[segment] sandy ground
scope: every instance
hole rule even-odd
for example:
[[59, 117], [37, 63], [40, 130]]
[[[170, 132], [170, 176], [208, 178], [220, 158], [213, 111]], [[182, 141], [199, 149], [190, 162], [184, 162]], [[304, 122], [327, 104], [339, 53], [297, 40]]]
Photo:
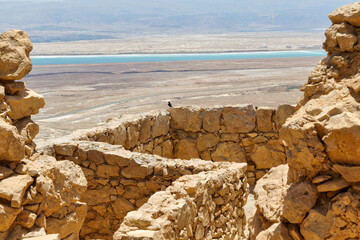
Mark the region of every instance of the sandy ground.
[[152, 54], [157, 53], [214, 53], [254, 51], [300, 50], [315, 49], [321, 49], [322, 42], [324, 39], [324, 35], [322, 31], [312, 32], [288, 32], [264, 32], [221, 34], [203, 35], [166, 35], [135, 37], [130, 37], [122, 39], [97, 40], [69, 42], [39, 43], [34, 43], [34, 49], [31, 55], [47, 55], [100, 54], [137, 54], [148, 53]]
[[282, 103], [295, 104], [301, 93], [298, 89], [307, 81], [307, 77], [320, 58], [316, 57], [308, 57], [304, 58], [293, 58], [233, 60], [177, 62], [139, 63], [81, 65], [34, 66], [32, 71], [25, 79], [27, 86], [44, 96], [47, 106], [32, 118], [40, 125], [40, 132], [34, 141], [41, 147], [63, 136], [69, 135], [75, 130], [95, 127], [110, 118], [130, 113], [138, 113], [167, 108], [167, 102], [170, 101], [175, 107], [179, 106], [194, 105], [204, 106], [246, 104], [275, 107]]

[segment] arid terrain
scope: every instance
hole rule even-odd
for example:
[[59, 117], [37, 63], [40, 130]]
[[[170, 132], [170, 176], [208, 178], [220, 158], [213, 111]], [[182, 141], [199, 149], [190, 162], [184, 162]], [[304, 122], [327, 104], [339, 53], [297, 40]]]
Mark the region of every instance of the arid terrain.
[[75, 130], [94, 127], [111, 118], [130, 113], [140, 113], [155, 110], [168, 108], [167, 104], [168, 100], [175, 106], [197, 105], [204, 106], [244, 104], [253, 104], [259, 106], [276, 106], [283, 103], [295, 104], [301, 93], [298, 89], [307, 81], [307, 77], [315, 64], [319, 61], [321, 57], [308, 57], [304, 58], [291, 58], [211, 61], [174, 62], [148, 63], [114, 64], [80, 65], [34, 66], [32, 71], [25, 79], [27, 86], [44, 96], [46, 105], [34, 119], [40, 126], [40, 133], [35, 140], [39, 148], [57, 138], [71, 134]]

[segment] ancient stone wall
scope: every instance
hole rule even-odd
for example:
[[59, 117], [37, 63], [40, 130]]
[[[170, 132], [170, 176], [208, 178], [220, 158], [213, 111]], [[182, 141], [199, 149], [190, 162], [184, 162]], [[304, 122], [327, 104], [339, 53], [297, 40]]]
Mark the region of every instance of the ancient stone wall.
[[46, 239], [78, 239], [79, 232], [86, 215], [87, 207], [85, 203], [80, 201], [81, 195], [86, 189], [87, 183], [80, 167], [69, 161], [56, 161], [53, 157], [34, 155], [35, 145], [33, 141], [39, 130], [38, 125], [31, 120], [31, 115], [37, 114], [40, 108], [44, 107], [45, 102], [42, 96], [25, 87], [25, 83], [19, 80], [31, 71], [32, 66], [29, 54], [32, 49], [32, 45], [26, 33], [19, 30], [15, 30], [0, 34], [0, 163], [0, 240], [11, 240], [42, 236]]
[[172, 108], [165, 112], [160, 112], [139, 116], [128, 116], [110, 121], [104, 126], [95, 128], [83, 135], [78, 139], [104, 142], [123, 146], [127, 149], [132, 151], [153, 154], [169, 158], [178, 158], [185, 159], [198, 158], [215, 162], [248, 162], [248, 180], [250, 184], [254, 184], [256, 180], [260, 178], [272, 167], [286, 163], [285, 149], [278, 137], [278, 130], [285, 121], [294, 111], [294, 107], [287, 105], [281, 105], [276, 110], [267, 108], [255, 108], [250, 105], [246, 106], [215, 108], [197, 108], [193, 107], [181, 108]]
[[[144, 154], [128, 151], [120, 146], [97, 142], [87, 142], [83, 141], [58, 144], [45, 150], [45, 154], [56, 156], [57, 160], [68, 159], [81, 166], [88, 182], [88, 189], [82, 196], [81, 200], [88, 204], [88, 213], [81, 231], [80, 236], [85, 239], [112, 239], [113, 234], [119, 227], [128, 212], [137, 209], [147, 202], [150, 196], [159, 191], [163, 191], [171, 185], [176, 186], [180, 183], [189, 186], [195, 182], [190, 179], [197, 179], [196, 184], [201, 185], [203, 193], [210, 192], [217, 179], [221, 185], [215, 187], [211, 196], [201, 195], [213, 207], [212, 211], [216, 211], [216, 217], [221, 216], [221, 222], [225, 217], [234, 219], [239, 216], [239, 224], [244, 222], [241, 207], [245, 204], [248, 191], [245, 174], [246, 170], [246, 164], [230, 163], [214, 163], [197, 159], [190, 160], [168, 159], [155, 155]], [[179, 179], [178, 183], [172, 183], [183, 175], [191, 175], [191, 177]], [[225, 173], [227, 170], [230, 175], [224, 174], [225, 178], [216, 173]], [[242, 234], [244, 228], [240, 228], [237, 234]], [[204, 190], [205, 184], [210, 184], [208, 189]], [[192, 209], [193, 214], [198, 214], [197, 210]], [[231, 215], [227, 212], [231, 205]], [[202, 175], [197, 176], [200, 172], [207, 172]], [[222, 214], [217, 212], [223, 210]], [[185, 195], [181, 197], [186, 199]], [[215, 201], [217, 205], [213, 206]], [[232, 186], [233, 182], [237, 183]]]
[[127, 239], [217, 239], [245, 239], [244, 232], [246, 221], [243, 208], [246, 202], [247, 194], [246, 179], [245, 174], [246, 168], [246, 164], [231, 164], [214, 171], [202, 172], [198, 174], [184, 176], [178, 179], [169, 187], [164, 191], [158, 192], [150, 197], [146, 204], [136, 211], [129, 212], [125, 218], [119, 229], [114, 235], [114, 240]]
[[[269, 181], [259, 181], [254, 191], [257, 199], [257, 206], [262, 215], [253, 222], [261, 222], [261, 226], [266, 227], [258, 234], [256, 239], [303, 239], [307, 240], [322, 239], [334, 240], [359, 239], [360, 233], [359, 212], [360, 202], [360, 114], [360, 80], [359, 76], [360, 62], [360, 2], [346, 5], [332, 12], [329, 17], [333, 24], [325, 32], [326, 40], [323, 46], [329, 55], [317, 65], [309, 77], [308, 81], [302, 88], [305, 96], [298, 102], [298, 109], [293, 116], [289, 118], [280, 131], [280, 138], [284, 140], [287, 155], [288, 165], [286, 177], [280, 173], [282, 166], [275, 168], [263, 177]], [[276, 187], [278, 188], [276, 197], [270, 193]], [[273, 218], [273, 212], [277, 212], [277, 218]], [[266, 207], [266, 203], [272, 203], [271, 207]], [[284, 184], [285, 179], [288, 183]]]

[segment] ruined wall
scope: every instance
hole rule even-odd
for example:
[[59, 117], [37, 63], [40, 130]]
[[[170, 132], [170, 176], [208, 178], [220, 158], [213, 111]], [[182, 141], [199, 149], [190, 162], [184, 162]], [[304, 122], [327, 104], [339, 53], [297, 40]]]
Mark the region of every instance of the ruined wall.
[[79, 201], [82, 193], [86, 190], [87, 183], [85, 177], [80, 168], [70, 161], [57, 161], [51, 157], [34, 155], [35, 144], [32, 140], [38, 134], [39, 126], [31, 120], [31, 115], [37, 114], [40, 108], [44, 107], [45, 102], [42, 96], [25, 87], [25, 83], [19, 80], [31, 71], [32, 66], [29, 54], [32, 49], [32, 45], [26, 33], [19, 30], [15, 30], [0, 34], [0, 163], [0, 240], [12, 240], [44, 235], [46, 239], [78, 239], [80, 229], [86, 215], [87, 207], [85, 203]]
[[[307, 240], [320, 239], [332, 239], [336, 240], [359, 239], [360, 233], [359, 212], [360, 202], [360, 147], [360, 86], [359, 72], [360, 68], [360, 2], [346, 5], [332, 12], [329, 17], [333, 24], [325, 32], [326, 40], [323, 46], [329, 55], [319, 63], [312, 72], [307, 82], [302, 88], [305, 96], [298, 102], [298, 109], [293, 116], [289, 118], [280, 131], [280, 138], [284, 140], [287, 155], [288, 167], [286, 177], [289, 184], [281, 184], [281, 179], [286, 179], [280, 174], [272, 174], [264, 175], [271, 183], [262, 182], [262, 186], [256, 186], [257, 206], [261, 211], [262, 217], [270, 227], [260, 232], [256, 239], [292, 239], [303, 239]], [[261, 189], [271, 189], [271, 185], [279, 188], [277, 200], [270, 191], [262, 193]], [[270, 219], [271, 213], [275, 208], [278, 213], [278, 219]], [[272, 202], [272, 208], [264, 208], [265, 202]]]
[[280, 105], [277, 110], [265, 108], [255, 108], [250, 105], [246, 106], [215, 108], [197, 108], [193, 107], [181, 108], [172, 108], [165, 112], [156, 113], [139, 116], [128, 116], [108, 122], [105, 126], [93, 129], [85, 134], [78, 139], [104, 142], [124, 146], [127, 150], [158, 155], [169, 158], [178, 158], [185, 159], [198, 158], [215, 162], [248, 162], [248, 180], [250, 184], [254, 184], [256, 180], [262, 177], [270, 168], [286, 162], [285, 150], [278, 138], [278, 130], [285, 121], [294, 111], [294, 107], [287, 105]]
[[158, 192], [150, 197], [146, 204], [136, 211], [129, 212], [125, 218], [119, 229], [114, 235], [114, 239], [130, 239], [134, 238], [141, 239], [229, 239], [245, 239], [244, 232], [246, 221], [243, 208], [246, 202], [247, 194], [247, 186], [245, 174], [246, 168], [246, 164], [233, 164], [224, 166], [220, 169], [214, 171], [204, 172], [194, 175], [188, 175], [180, 178], [164, 191]]
[[[147, 202], [150, 196], [159, 191], [163, 191], [182, 175], [192, 175], [179, 181], [183, 184], [193, 184], [192, 179], [197, 179], [196, 184], [202, 185], [204, 194], [212, 189], [210, 184], [209, 189], [205, 190], [205, 183], [209, 184], [219, 178], [219, 174], [210, 173], [198, 178], [197, 173], [211, 171], [224, 173], [224, 170], [234, 169], [233, 175], [222, 175], [229, 177], [219, 179], [219, 185], [213, 190], [221, 190], [220, 186], [225, 188], [219, 197], [217, 191], [210, 195], [216, 197], [217, 207], [212, 204], [213, 210], [225, 209], [232, 204], [237, 203], [239, 209], [245, 204], [248, 191], [245, 177], [246, 165], [234, 163], [213, 163], [196, 159], [191, 160], [169, 159], [154, 155], [144, 154], [128, 151], [119, 146], [96, 142], [86, 142], [82, 141], [55, 145], [46, 149], [45, 154], [54, 155], [58, 160], [67, 159], [81, 166], [88, 182], [88, 188], [81, 200], [88, 204], [88, 213], [81, 231], [80, 236], [85, 239], [112, 239], [113, 234], [119, 227], [128, 212], [137, 209]], [[235, 176], [239, 176], [235, 186], [230, 186], [235, 180]], [[242, 188], [234, 194], [234, 187]], [[241, 224], [243, 215], [237, 215]], [[227, 213], [226, 217], [235, 217]], [[183, 182], [189, 179], [189, 183]], [[209, 205], [211, 199], [207, 199]], [[238, 233], [243, 231], [242, 227]], [[203, 195], [205, 201], [206, 196]]]

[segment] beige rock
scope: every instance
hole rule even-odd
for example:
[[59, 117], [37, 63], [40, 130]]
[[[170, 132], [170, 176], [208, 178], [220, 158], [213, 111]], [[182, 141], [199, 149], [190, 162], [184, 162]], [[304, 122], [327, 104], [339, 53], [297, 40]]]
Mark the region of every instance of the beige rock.
[[289, 225], [288, 226], [289, 233], [293, 240], [303, 240], [303, 238], [301, 234], [300, 235], [300, 230], [298, 226], [299, 225], [291, 224]]
[[328, 180], [332, 179], [332, 177], [328, 175], [320, 175], [316, 177], [312, 180], [312, 183], [316, 184], [321, 183]]
[[330, 210], [329, 212], [328, 210], [327, 214], [323, 214], [319, 211], [315, 209], [314, 209], [310, 211], [308, 216], [304, 219], [303, 223], [300, 225], [300, 229], [301, 233], [305, 240], [323, 240], [329, 233], [333, 223], [333, 216]]
[[134, 210], [135, 208], [133, 204], [131, 202], [124, 198], [121, 197], [111, 204], [111, 205], [115, 214], [117, 215], [124, 216], [130, 211]]
[[39, 126], [35, 123], [29, 118], [25, 118], [23, 119], [22, 119], [16, 123], [16, 127], [19, 133], [23, 138], [24, 139], [26, 144], [30, 143], [35, 137], [38, 134], [39, 130]]
[[282, 104], [284, 105], [279, 105], [276, 110], [276, 123], [279, 130], [286, 121], [286, 119], [290, 117], [295, 111], [295, 107], [287, 104]]
[[8, 161], [18, 161], [24, 158], [25, 151], [24, 150], [24, 144], [22, 140], [15, 127], [10, 125], [1, 118], [0, 119], [0, 159], [5, 159]]
[[255, 111], [252, 105], [248, 105], [250, 106], [242, 107], [224, 107], [222, 113], [227, 133], [228, 132], [247, 133], [253, 131], [255, 128]]
[[74, 151], [76, 150], [77, 146], [77, 144], [66, 143], [64, 144], [55, 144], [54, 147], [55, 152], [58, 154], [66, 156], [70, 156], [70, 157], [74, 155]]
[[284, 200], [283, 212], [282, 217], [286, 218], [290, 223], [301, 223], [306, 215], [312, 208], [315, 205], [318, 195], [316, 188], [313, 184], [306, 182], [300, 182], [294, 183], [290, 186]]
[[11, 96], [7, 96], [5, 97], [6, 101], [9, 105], [11, 110], [12, 111], [8, 112], [9, 117], [16, 120], [20, 119], [34, 115], [38, 113], [40, 108], [42, 108], [45, 106], [45, 102], [42, 96], [29, 89], [23, 89], [16, 94], [18, 95]]
[[155, 138], [160, 136], [164, 136], [168, 134], [170, 125], [170, 117], [167, 115], [161, 113], [155, 118], [153, 126], [151, 132], [152, 138]]
[[1, 51], [0, 70], [0, 80], [18, 80], [24, 77], [31, 71], [32, 67], [32, 63], [30, 59], [29, 55], [33, 47], [28, 36], [24, 31], [18, 30], [12, 30], [7, 32], [0, 34], [0, 47]]
[[1, 180], [8, 177], [9, 176], [14, 173], [11, 169], [4, 167], [0, 166], [0, 180]]
[[343, 178], [348, 182], [352, 183], [353, 182], [360, 182], [360, 167], [356, 166], [343, 166], [335, 164], [333, 167], [336, 171], [340, 173]]
[[98, 177], [105, 178], [118, 177], [119, 175], [119, 167], [117, 166], [101, 165], [99, 166], [98, 167], [96, 173]]
[[5, 200], [11, 201], [11, 206], [14, 207], [18, 208], [21, 206], [23, 199], [24, 194], [26, 190], [33, 182], [33, 178], [28, 175], [15, 175], [10, 177], [9, 177], [0, 181], [0, 198], [7, 199]]
[[5, 84], [5, 90], [7, 95], [14, 95], [21, 90], [25, 89], [25, 82], [18, 81], [16, 82], [10, 82]]
[[124, 146], [126, 141], [127, 135], [126, 129], [124, 125], [122, 124], [118, 125], [116, 128], [113, 132], [114, 138], [114, 144], [116, 145], [120, 145]]
[[287, 179], [288, 171], [289, 170], [288, 165], [284, 164], [273, 168], [267, 173], [264, 176], [264, 177], [257, 181], [254, 190], [255, 205], [260, 212], [268, 221], [273, 222], [280, 222], [280, 217], [283, 212], [283, 203], [289, 187], [287, 183]]
[[324, 192], [335, 191], [346, 188], [346, 187], [350, 186], [344, 179], [340, 177], [340, 178], [333, 179], [324, 183], [321, 184], [317, 186], [317, 188], [318, 192]]
[[200, 115], [203, 121], [203, 129], [208, 132], [215, 132], [219, 131], [220, 127], [220, 123], [221, 111], [219, 110], [210, 110], [212, 111], [206, 110], [204, 110], [200, 112]]
[[331, 13], [330, 12], [329, 17], [333, 24], [344, 23], [342, 22], [347, 22], [355, 26], [360, 27], [360, 5], [359, 1], [354, 3], [348, 4], [341, 7], [335, 10]]
[[151, 134], [152, 120], [152, 119], [148, 117], [148, 118], [143, 119], [140, 123], [139, 137], [139, 141], [143, 143], [150, 139]]
[[207, 134], [200, 136], [197, 140], [197, 147], [199, 152], [207, 149], [216, 146], [219, 141], [219, 137], [213, 134]]
[[104, 154], [100, 151], [95, 149], [90, 149], [92, 150], [87, 151], [87, 159], [91, 162], [96, 164], [97, 165], [103, 164], [105, 162], [104, 158]]
[[357, 37], [355, 35], [351, 34], [349, 34], [337, 33], [337, 41], [341, 50], [341, 51], [345, 52], [348, 51], [352, 51], [354, 46], [357, 41]]
[[8, 230], [11, 226], [15, 220], [17, 216], [22, 210], [21, 208], [12, 208], [5, 205], [0, 204], [0, 232], [4, 232]]
[[127, 129], [127, 139], [125, 143], [125, 148], [127, 149], [131, 149], [137, 145], [139, 137], [139, 132], [137, 126], [133, 125], [130, 125]]
[[128, 166], [130, 162], [129, 160], [131, 156], [131, 155], [128, 151], [122, 150], [118, 150], [120, 151], [113, 151], [104, 153], [104, 155], [103, 155], [105, 160], [108, 164], [121, 167]]
[[180, 129], [186, 131], [192, 132], [196, 132], [200, 131], [202, 123], [201, 119], [200, 119], [198, 111], [187, 108], [172, 108], [169, 110], [171, 118], [170, 124], [172, 129]]
[[65, 218], [61, 219], [55, 218], [49, 217], [51, 218], [47, 218], [47, 225], [46, 232], [52, 234], [59, 234], [60, 239], [62, 239], [72, 234], [73, 237], [70, 239], [78, 240], [79, 238], [79, 234], [87, 213], [87, 205], [84, 203], [78, 202], [76, 205], [75, 211], [65, 216]]
[[258, 131], [265, 132], [269, 132], [273, 130], [273, 125], [272, 118], [274, 111], [273, 109], [269, 109], [261, 108], [256, 110], [256, 119], [257, 127]]
[[162, 147], [162, 156], [166, 158], [173, 158], [173, 145], [171, 140], [166, 140], [168, 141], [163, 142]]
[[16, 219], [16, 223], [19, 224], [24, 227], [29, 229], [29, 228], [33, 227], [34, 224], [37, 217], [38, 216], [34, 213], [30, 211], [24, 210], [18, 215]]
[[47, 234], [49, 235], [35, 237], [25, 238], [22, 239], [24, 240], [60, 240], [59, 234]]
[[195, 158], [199, 158], [199, 154], [197, 148], [196, 143], [194, 140], [185, 138], [186, 139], [180, 139], [179, 142], [176, 143], [174, 149], [174, 158], [189, 159]]
[[257, 169], [267, 169], [278, 166], [278, 165], [283, 164], [286, 162], [286, 156], [284, 152], [280, 151], [279, 151], [269, 144], [258, 144], [260, 145], [255, 145], [255, 146], [250, 154], [251, 161], [252, 160], [255, 164]]
[[256, 240], [293, 240], [291, 236], [290, 236], [287, 228], [284, 224], [280, 223], [275, 223], [272, 225], [267, 229], [259, 233], [259, 234], [256, 238]]
[[211, 155], [212, 160], [218, 162], [222, 161], [229, 162], [246, 162], [246, 156], [245, 152], [242, 148], [239, 143], [238, 143], [227, 142], [218, 144], [216, 149]]
[[150, 166], [142, 165], [138, 165], [136, 166], [131, 166], [121, 169], [121, 174], [125, 177], [131, 179], [141, 180], [152, 174], [153, 170]]

